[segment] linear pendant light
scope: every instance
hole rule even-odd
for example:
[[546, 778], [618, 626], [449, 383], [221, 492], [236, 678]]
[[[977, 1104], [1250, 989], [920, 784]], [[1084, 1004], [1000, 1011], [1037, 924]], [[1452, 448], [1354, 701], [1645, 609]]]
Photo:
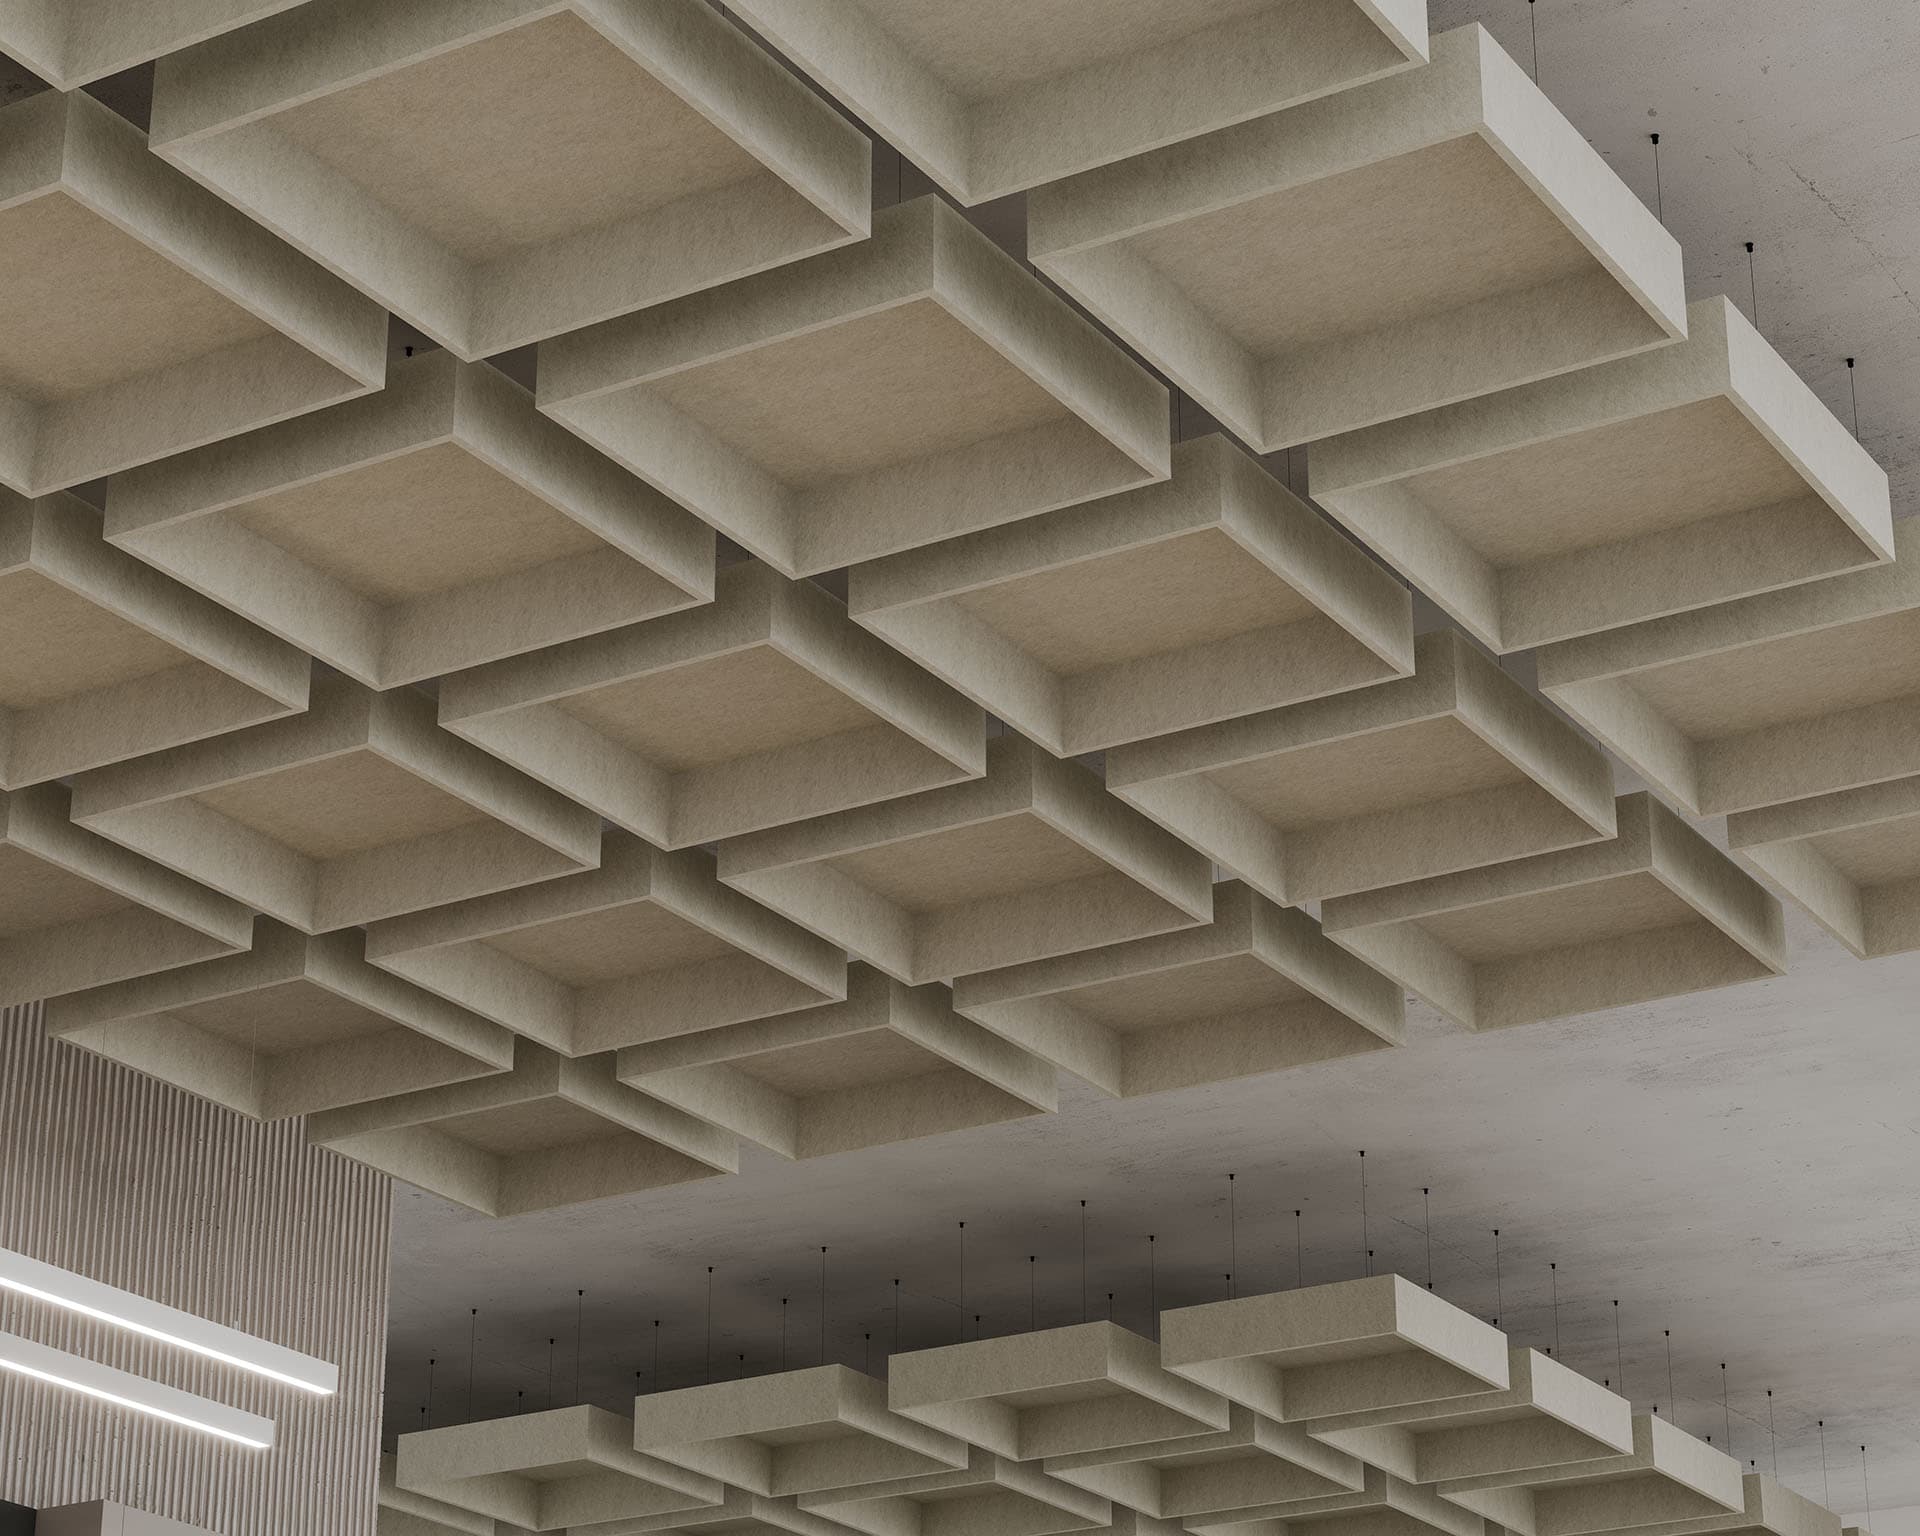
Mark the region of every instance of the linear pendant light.
[[0, 1249], [0, 1287], [110, 1324], [317, 1395], [332, 1395], [338, 1388], [337, 1366], [10, 1250]]
[[270, 1420], [12, 1335], [0, 1332], [0, 1369], [79, 1393], [95, 1399], [255, 1449], [270, 1449], [274, 1441], [274, 1425]]

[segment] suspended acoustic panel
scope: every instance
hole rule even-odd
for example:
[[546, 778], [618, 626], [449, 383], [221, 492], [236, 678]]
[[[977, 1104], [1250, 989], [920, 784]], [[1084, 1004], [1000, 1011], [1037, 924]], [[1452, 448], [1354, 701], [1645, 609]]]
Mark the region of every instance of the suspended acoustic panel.
[[1903, 557], [1893, 563], [1542, 648], [1536, 660], [1541, 688], [1649, 781], [1696, 815], [1719, 815], [1859, 787], [1920, 771], [1920, 542], [1902, 521], [1894, 540]]
[[843, 998], [847, 987], [844, 953], [718, 883], [711, 856], [696, 848], [667, 854], [615, 829], [604, 833], [599, 867], [378, 922], [367, 929], [367, 957], [374, 964], [566, 1056], [583, 1056], [684, 1032], [700, 1032]]
[[1151, 1517], [1192, 1524], [1229, 1522], [1266, 1506], [1362, 1491], [1366, 1469], [1358, 1459], [1318, 1441], [1296, 1426], [1285, 1425], [1231, 1403], [1229, 1427], [1221, 1432], [1181, 1436], [1149, 1444], [1046, 1458], [1047, 1474]]
[[718, 849], [720, 879], [910, 985], [1196, 925], [1212, 915], [1208, 860], [1112, 798], [1087, 768], [1054, 758], [1013, 735], [989, 740], [985, 778], [731, 840]]
[[893, 1478], [908, 1478], [965, 1467], [969, 1454], [965, 1442], [889, 1410], [887, 1384], [841, 1365], [833, 1364], [643, 1395], [636, 1399], [633, 1444], [641, 1452], [769, 1498], [810, 1494]]
[[530, 395], [493, 368], [436, 351], [394, 361], [383, 392], [122, 475], [110, 487], [107, 538], [370, 687], [391, 687], [627, 623], [712, 598], [715, 538], [711, 529], [625, 474], [536, 411]]
[[1536, 1351], [1515, 1347], [1509, 1351], [1509, 1384], [1505, 1389], [1472, 1391], [1459, 1397], [1339, 1416], [1334, 1428], [1321, 1430], [1310, 1420], [1302, 1427], [1329, 1445], [1407, 1481], [1419, 1483], [1589, 1464], [1628, 1454], [1633, 1446], [1632, 1411], [1628, 1401]]
[[1404, 676], [1412, 669], [1411, 600], [1401, 584], [1223, 437], [1212, 435], [1175, 446], [1171, 481], [856, 566], [848, 573], [849, 613], [861, 623], [1054, 754], [1067, 756]]
[[1856, 955], [1870, 958], [1920, 949], [1920, 775], [1903, 778], [1728, 816], [1728, 844], [1739, 860], [1775, 883]]
[[548, 1531], [666, 1513], [715, 1509], [723, 1504], [726, 1490], [715, 1480], [635, 1452], [632, 1421], [594, 1406], [577, 1406], [403, 1434], [397, 1441], [396, 1480], [400, 1489], [531, 1531]]
[[1681, 1520], [1662, 1528], [1663, 1536], [1840, 1536], [1840, 1518], [1822, 1506], [1780, 1485], [1770, 1476], [1749, 1472], [1743, 1478], [1744, 1508], [1734, 1513], [1709, 1515], [1695, 1520]]
[[1718, 296], [1693, 303], [1685, 342], [1317, 443], [1308, 469], [1313, 497], [1491, 649], [1508, 652], [1877, 564], [1894, 556], [1886, 474], [1730, 302]]
[[1226, 1400], [1164, 1369], [1155, 1344], [1106, 1320], [1035, 1332], [981, 1339], [893, 1356], [889, 1363], [889, 1404], [895, 1411], [960, 1437], [986, 1451], [1018, 1461], [1161, 1442], [1185, 1434], [1206, 1434], [1230, 1427]]
[[1307, 914], [1277, 906], [1237, 880], [1214, 885], [1212, 921], [1199, 927], [962, 977], [954, 985], [956, 1010], [1111, 1095], [1127, 1097], [1296, 1067], [1400, 1044], [1405, 1036], [1403, 989], [1327, 940]]
[[0, 20], [0, 49], [60, 90], [71, 90], [212, 36], [296, 5], [301, 0], [145, 0], [133, 7], [114, 0], [13, 0]]
[[1219, 1523], [1191, 1521], [1188, 1528], [1202, 1536], [1490, 1536], [1481, 1518], [1438, 1496], [1429, 1486], [1407, 1482], [1372, 1466], [1366, 1466], [1361, 1490], [1273, 1504], [1238, 1513], [1235, 1519]]
[[681, 848], [980, 776], [986, 725], [981, 711], [849, 621], [843, 604], [811, 581], [792, 581], [751, 560], [720, 571], [714, 602], [688, 612], [542, 651], [445, 680], [440, 691], [440, 723], [659, 846]]
[[665, 1513], [597, 1524], [579, 1536], [671, 1536], [684, 1532], [691, 1536], [846, 1536], [846, 1528], [798, 1507], [793, 1498], [772, 1498], [727, 1486], [722, 1504], [709, 1509]]
[[1435, 1486], [1440, 1495], [1518, 1536], [1607, 1536], [1611, 1533], [1640, 1529], [1666, 1530], [1669, 1524], [1721, 1516], [1744, 1509], [1745, 1495], [1738, 1461], [1658, 1417], [1636, 1414], [1632, 1424], [1632, 1448], [1624, 1455], [1582, 1459], [1567, 1464], [1447, 1479]]
[[544, 343], [539, 352], [539, 407], [787, 575], [810, 575], [1169, 477], [1168, 390], [941, 199], [926, 196], [875, 214], [870, 241]]
[[376, 1493], [376, 1536], [444, 1536], [450, 1532], [465, 1536], [496, 1536], [495, 1524], [491, 1517], [400, 1488], [397, 1482], [396, 1456], [384, 1452], [380, 1459], [379, 1481]]
[[160, 60], [154, 80], [151, 141], [156, 151], [465, 360], [487, 356], [854, 240], [867, 232], [871, 151], [866, 139], [708, 6], [689, 0], [633, 5], [591, 0], [392, 6], [381, 0], [312, 0], [308, 4]]
[[83, 92], [41, 91], [0, 110], [0, 139], [9, 149], [0, 177], [0, 331], [8, 340], [0, 379], [0, 487], [34, 497], [364, 393], [383, 381], [387, 314], [154, 157], [138, 129]]
[[1313, 1421], [1317, 1432], [1339, 1427], [1339, 1417], [1505, 1389], [1510, 1385], [1507, 1343], [1500, 1331], [1397, 1275], [1383, 1275], [1166, 1311], [1161, 1314], [1160, 1356], [1169, 1370], [1278, 1422]]
[[53, 1035], [257, 1119], [278, 1119], [478, 1077], [513, 1066], [513, 1040], [508, 1031], [367, 965], [358, 929], [311, 937], [263, 918], [257, 921], [252, 950], [53, 999], [46, 1005], [46, 1026]]
[[849, 971], [846, 1000], [778, 1016], [680, 1034], [625, 1048], [617, 1055], [616, 1074], [626, 1084], [790, 1158], [806, 1158], [1024, 1118], [1057, 1108], [1056, 1074], [1049, 1062], [955, 1014], [947, 988], [934, 984], [910, 988], [863, 965]]
[[[1105, 1499], [1048, 1476], [1036, 1464], [1019, 1462], [973, 1447], [967, 1465], [959, 1469], [864, 1483], [800, 1496], [801, 1506], [865, 1536], [1066, 1536], [1073, 1532], [1113, 1530], [1116, 1513]], [[1177, 1533], [1178, 1525], [1163, 1528]]]
[[336, 675], [315, 674], [308, 713], [89, 772], [74, 782], [74, 817], [79, 823], [305, 932], [317, 933], [592, 867], [599, 859], [599, 818], [437, 729], [432, 698], [408, 688], [377, 693]]
[[1087, 9], [1071, 0], [741, 0], [739, 14], [963, 204], [978, 203], [1404, 69], [1427, 56], [1425, 0], [1184, 0], [1147, 9]]
[[1290, 905], [1595, 841], [1614, 832], [1611, 772], [1603, 754], [1463, 637], [1447, 630], [1418, 637], [1414, 677], [1112, 749], [1106, 756], [1108, 789], [1278, 903]]
[[245, 950], [252, 940], [252, 915], [247, 909], [72, 823], [65, 786], [52, 783], [0, 793], [0, 1005], [14, 1006]]
[[1776, 976], [1787, 967], [1783, 917], [1778, 900], [1663, 804], [1641, 791], [1618, 800], [1616, 836], [1604, 842], [1328, 901], [1321, 911], [1326, 935], [1408, 987], [1457, 1024], [1478, 1030], [1536, 1022]]
[[20, 787], [290, 714], [307, 704], [310, 664], [306, 656], [103, 542], [100, 513], [72, 495], [58, 494], [28, 501], [0, 488], [0, 788]]
[[510, 1072], [316, 1113], [306, 1120], [307, 1139], [489, 1216], [502, 1217], [648, 1190], [738, 1170], [737, 1144], [725, 1133], [628, 1089], [614, 1080], [612, 1055], [568, 1060], [520, 1038]]
[[1477, 25], [1433, 37], [1429, 65], [1034, 190], [1029, 196], [1029, 253], [1036, 265], [1244, 441], [1265, 453], [1668, 343], [1687, 334], [1681, 248], [1566, 119]]

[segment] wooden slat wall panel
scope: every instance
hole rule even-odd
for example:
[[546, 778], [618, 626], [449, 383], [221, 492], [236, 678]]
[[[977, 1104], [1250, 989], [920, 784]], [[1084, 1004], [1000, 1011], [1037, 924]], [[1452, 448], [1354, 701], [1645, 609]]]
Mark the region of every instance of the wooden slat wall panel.
[[270, 1452], [252, 1451], [9, 1374], [0, 1374], [0, 1498], [39, 1508], [104, 1498], [228, 1536], [372, 1536], [387, 1318], [391, 1185], [384, 1176], [302, 1142], [299, 1121], [263, 1125], [43, 1036], [37, 1006], [0, 1015], [0, 1244], [334, 1362], [340, 1369], [340, 1394], [324, 1400], [0, 1291], [1, 1329], [275, 1419], [278, 1445]]

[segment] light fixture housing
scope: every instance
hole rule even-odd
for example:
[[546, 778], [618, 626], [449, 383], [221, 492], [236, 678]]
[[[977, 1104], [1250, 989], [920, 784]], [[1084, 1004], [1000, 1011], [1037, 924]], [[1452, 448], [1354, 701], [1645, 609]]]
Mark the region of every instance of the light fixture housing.
[[0, 1370], [11, 1372], [253, 1449], [270, 1449], [274, 1442], [274, 1424], [268, 1419], [126, 1373], [117, 1369], [10, 1334], [0, 1332]]
[[338, 1388], [338, 1369], [332, 1364], [10, 1250], [0, 1249], [0, 1289], [27, 1296], [319, 1396], [333, 1395]]

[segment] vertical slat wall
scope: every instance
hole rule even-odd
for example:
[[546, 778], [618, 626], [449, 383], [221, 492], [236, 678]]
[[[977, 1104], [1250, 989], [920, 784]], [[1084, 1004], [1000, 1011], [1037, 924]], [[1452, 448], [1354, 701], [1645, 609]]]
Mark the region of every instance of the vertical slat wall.
[[0, 1291], [0, 1329], [272, 1418], [278, 1429], [275, 1449], [257, 1452], [0, 1371], [0, 1498], [39, 1508], [103, 1498], [228, 1536], [368, 1536], [373, 1532], [387, 1315], [391, 1186], [384, 1176], [303, 1143], [298, 1121], [263, 1125], [43, 1036], [36, 1007], [0, 1014], [0, 1244], [338, 1364], [340, 1393], [322, 1398]]

